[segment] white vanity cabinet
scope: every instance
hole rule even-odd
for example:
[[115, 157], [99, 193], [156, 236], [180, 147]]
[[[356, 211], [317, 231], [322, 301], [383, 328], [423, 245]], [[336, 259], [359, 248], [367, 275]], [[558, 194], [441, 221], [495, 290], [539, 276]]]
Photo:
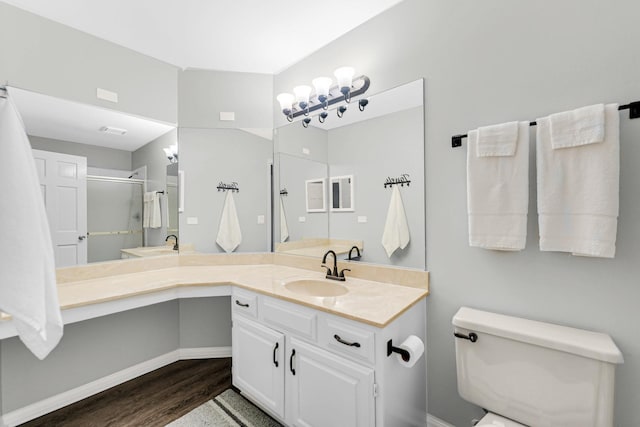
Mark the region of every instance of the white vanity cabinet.
[[[423, 299], [384, 328], [379, 328], [314, 309], [236, 287], [231, 298], [233, 316], [232, 341], [233, 384], [248, 398], [287, 426], [312, 427], [394, 427], [426, 425], [426, 364], [423, 356], [413, 368], [405, 368], [398, 363], [394, 354], [387, 356], [387, 342], [392, 339], [396, 346], [410, 334], [426, 337], [426, 305]], [[318, 303], [334, 303], [329, 299]]]

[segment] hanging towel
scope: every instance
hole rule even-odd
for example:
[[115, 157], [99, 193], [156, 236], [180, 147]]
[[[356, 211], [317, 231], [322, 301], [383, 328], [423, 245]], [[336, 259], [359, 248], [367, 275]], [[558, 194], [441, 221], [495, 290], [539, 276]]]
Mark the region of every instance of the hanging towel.
[[392, 189], [392, 193], [382, 238], [382, 244], [389, 258], [398, 248], [403, 249], [407, 246], [410, 241], [410, 234], [405, 212], [401, 196], [398, 186], [394, 185]]
[[604, 104], [597, 104], [570, 111], [553, 114], [549, 116], [550, 124], [551, 144], [553, 149], [565, 148], [600, 142], [604, 140], [605, 134], [605, 109]]
[[575, 255], [614, 258], [617, 227], [617, 219], [619, 207], [619, 116], [617, 104], [607, 104], [605, 108], [605, 123], [603, 141], [589, 143], [583, 137], [567, 144], [568, 148], [553, 149], [551, 117], [537, 119], [537, 169], [538, 215], [540, 234], [540, 250], [570, 252]]
[[216, 242], [220, 246], [228, 253], [233, 252], [242, 241], [241, 231], [232, 191], [227, 191], [226, 195]]
[[4, 162], [0, 170], [0, 190], [3, 206], [0, 210], [0, 233], [2, 240], [0, 247], [0, 310], [11, 315], [20, 338], [33, 354], [43, 360], [59, 342], [63, 334], [63, 326], [57, 293], [54, 252], [41, 188], [30, 145], [18, 112], [11, 99], [0, 99], [0, 144], [2, 148]]
[[286, 242], [286, 241], [289, 237], [288, 225], [287, 222], [284, 207], [283, 197], [281, 194], [280, 199], [280, 241], [281, 243]]
[[[483, 128], [468, 132], [467, 170], [467, 198], [469, 237], [469, 246], [497, 250], [523, 250], [526, 244], [528, 201], [529, 135], [529, 122], [512, 122], [518, 125], [514, 128], [511, 123]], [[489, 156], [483, 151], [479, 152], [480, 135], [484, 135], [484, 138], [495, 137], [496, 143], [485, 142], [487, 146], [493, 147]]]
[[144, 197], [143, 228], [160, 228], [162, 223], [161, 219], [160, 200], [159, 194], [155, 191], [150, 192], [145, 192]]

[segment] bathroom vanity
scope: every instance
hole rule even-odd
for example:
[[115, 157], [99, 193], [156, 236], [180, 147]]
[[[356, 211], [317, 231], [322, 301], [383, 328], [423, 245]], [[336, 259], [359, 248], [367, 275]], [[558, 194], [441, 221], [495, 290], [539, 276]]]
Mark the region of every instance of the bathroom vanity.
[[[387, 357], [387, 341], [399, 346], [410, 334], [426, 339], [426, 298], [428, 294], [428, 273], [424, 271], [353, 263], [346, 282], [327, 281], [316, 259], [280, 254], [237, 254], [229, 255], [187, 255], [146, 257], [57, 270], [59, 298], [66, 330], [61, 345], [44, 361], [35, 360], [15, 337], [17, 332], [10, 318], [1, 318], [3, 410], [0, 414], [6, 426], [15, 426], [175, 361], [187, 358], [233, 357], [234, 380], [245, 395], [286, 425], [347, 425], [386, 426], [423, 425], [426, 414], [426, 365], [424, 356], [411, 368], [402, 367], [395, 353]], [[30, 394], [16, 394], [9, 390], [17, 383]], [[320, 296], [314, 283], [320, 283], [323, 291], [330, 287], [330, 295]]]
[[[412, 367], [404, 367], [395, 351], [388, 355], [388, 345], [399, 345], [409, 334], [424, 338], [426, 334], [426, 303], [423, 298], [385, 327], [377, 327], [239, 288], [234, 288], [231, 301], [233, 325], [233, 383], [244, 395], [284, 424], [294, 426], [405, 426], [426, 425], [426, 363], [423, 355]], [[318, 297], [319, 303], [329, 306], [339, 304], [338, 297]]]

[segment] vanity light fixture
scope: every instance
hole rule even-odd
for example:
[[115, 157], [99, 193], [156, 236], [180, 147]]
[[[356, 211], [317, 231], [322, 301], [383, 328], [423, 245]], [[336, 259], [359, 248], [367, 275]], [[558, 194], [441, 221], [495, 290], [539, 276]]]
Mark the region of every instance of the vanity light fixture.
[[178, 148], [177, 144], [173, 144], [167, 148], [163, 148], [164, 153], [172, 164], [178, 162]]
[[[330, 77], [317, 77], [311, 81], [316, 93], [311, 94], [312, 88], [307, 85], [300, 85], [293, 88], [294, 94], [286, 93], [281, 93], [277, 97], [282, 112], [289, 122], [302, 115], [309, 116], [311, 112], [321, 109], [328, 110], [329, 106], [342, 102], [349, 104], [352, 98], [364, 94], [370, 86], [370, 79], [364, 75], [354, 78], [354, 69], [350, 67], [340, 67], [334, 73], [337, 81], [337, 85], [332, 85], [333, 81]], [[363, 111], [368, 103], [367, 98], [358, 100], [359, 111]], [[317, 115], [319, 122], [324, 123], [328, 115], [326, 110]], [[342, 105], [337, 110], [338, 117], [342, 117], [348, 108]], [[306, 129], [312, 120], [308, 117], [302, 120], [302, 124]]]

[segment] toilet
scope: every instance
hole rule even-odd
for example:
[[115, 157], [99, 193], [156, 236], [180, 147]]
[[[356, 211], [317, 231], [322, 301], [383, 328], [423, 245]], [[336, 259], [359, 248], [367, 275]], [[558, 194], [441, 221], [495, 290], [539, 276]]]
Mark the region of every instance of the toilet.
[[453, 318], [455, 341], [458, 390], [462, 398], [485, 409], [488, 413], [475, 425], [482, 427], [513, 427], [522, 426], [545, 427], [613, 427], [615, 366], [624, 362], [622, 354], [609, 335], [482, 311], [462, 306]]

